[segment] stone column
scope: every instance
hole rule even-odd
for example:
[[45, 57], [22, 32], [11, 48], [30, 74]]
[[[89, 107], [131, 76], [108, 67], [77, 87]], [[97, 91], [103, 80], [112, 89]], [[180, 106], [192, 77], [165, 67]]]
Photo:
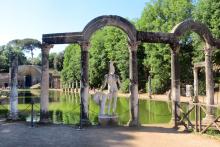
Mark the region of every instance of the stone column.
[[76, 79], [76, 90], [75, 90], [77, 94], [78, 92], [78, 81]]
[[[210, 46], [209, 48], [205, 48], [205, 67], [206, 83], [206, 104], [209, 105], [214, 105], [214, 84], [213, 77], [212, 60], [212, 50]], [[206, 121], [212, 121], [214, 119], [212, 110], [213, 110], [212, 108], [208, 106], [207, 109], [207, 113], [208, 113], [205, 118]]]
[[70, 81], [68, 84], [68, 91], [70, 94], [72, 87], [72, 85]]
[[66, 90], [64, 90], [66, 94], [67, 90], [67, 84], [65, 82], [64, 86], [65, 88], [64, 89]]
[[88, 105], [89, 89], [89, 78], [88, 74], [89, 62], [89, 53], [88, 55], [89, 42], [80, 42], [81, 50], [81, 73], [80, 90], [80, 96], [82, 107], [81, 106], [82, 110], [82, 124], [86, 125], [89, 124], [88, 111]]
[[129, 69], [130, 87], [130, 107], [131, 117], [129, 122], [129, 126], [139, 126], [139, 115], [138, 98], [138, 76], [137, 53], [138, 43], [136, 42], [131, 42], [133, 43], [129, 43], [130, 47], [129, 53], [130, 51], [129, 60]]
[[72, 85], [71, 87], [73, 88], [71, 90], [73, 91], [70, 91], [74, 93], [75, 92], [74, 87], [74, 82], [73, 80]]
[[49, 114], [48, 110], [49, 100], [49, 52], [53, 45], [45, 44], [43, 44], [41, 49], [42, 53], [42, 65], [41, 82], [41, 89], [40, 106], [40, 122], [45, 123], [47, 123], [49, 120]]
[[11, 60], [10, 67], [11, 67], [10, 76], [11, 81], [10, 84], [10, 114], [9, 118], [13, 120], [16, 120], [18, 117], [18, 111], [17, 107], [18, 103], [18, 96], [17, 85], [17, 81], [18, 65], [18, 56], [14, 54], [15, 55], [11, 55], [10, 60]]
[[152, 98], [151, 93], [152, 93], [151, 86], [151, 75], [149, 75], [148, 78], [148, 97], [151, 99]]
[[[175, 103], [179, 103], [180, 101], [180, 81], [179, 60], [179, 45], [177, 44], [175, 45], [171, 45], [171, 91], [172, 107], [172, 114], [171, 123], [175, 124], [176, 127], [175, 120]], [[176, 112], [178, 112], [177, 110]]]
[[194, 67], [193, 71], [194, 79], [194, 102], [199, 102], [198, 97], [198, 68]]
[[57, 89], [58, 89], [58, 78], [56, 76], [54, 79], [54, 87], [52, 88]]

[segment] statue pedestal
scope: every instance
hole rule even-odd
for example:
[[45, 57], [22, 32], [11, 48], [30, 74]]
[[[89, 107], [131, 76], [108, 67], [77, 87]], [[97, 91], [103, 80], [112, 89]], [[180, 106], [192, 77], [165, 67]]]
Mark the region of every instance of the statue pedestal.
[[99, 124], [102, 126], [116, 126], [118, 123], [118, 116], [116, 115], [99, 115], [98, 118]]

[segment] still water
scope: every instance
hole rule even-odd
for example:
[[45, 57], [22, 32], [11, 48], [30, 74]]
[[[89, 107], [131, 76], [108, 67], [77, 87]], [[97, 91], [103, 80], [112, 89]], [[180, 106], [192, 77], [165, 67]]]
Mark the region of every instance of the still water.
[[[80, 107], [80, 99], [78, 94], [70, 93], [66, 93], [58, 91], [52, 91], [52, 89], [49, 93], [49, 106], [50, 118], [54, 123], [61, 124], [75, 124], [79, 123]], [[169, 102], [156, 101], [152, 100], [142, 99], [139, 102], [139, 118], [141, 124], [162, 123], [168, 123], [171, 118], [171, 103]], [[40, 98], [40, 90], [20, 90], [19, 93], [18, 103], [18, 108], [20, 113], [20, 117], [25, 120], [30, 119], [31, 106], [30, 104], [33, 99], [34, 103], [35, 118], [39, 118], [39, 114], [40, 104], [39, 106]], [[117, 108], [116, 112], [119, 117], [119, 124], [121, 125], [126, 124], [129, 120], [130, 116], [129, 109], [129, 99], [127, 98], [119, 97], [117, 103]], [[93, 101], [92, 96], [89, 99], [89, 119], [93, 124], [97, 124], [98, 118], [99, 108], [97, 104]], [[1, 116], [5, 115], [8, 111], [9, 107], [7, 101], [5, 105], [0, 105], [0, 114]], [[6, 91], [3, 95], [9, 95]]]

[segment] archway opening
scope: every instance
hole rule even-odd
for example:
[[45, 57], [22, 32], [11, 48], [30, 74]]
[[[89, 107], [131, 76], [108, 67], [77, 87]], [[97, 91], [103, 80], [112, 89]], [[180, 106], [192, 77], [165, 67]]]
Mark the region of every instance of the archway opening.
[[[94, 32], [90, 39], [89, 58], [89, 80], [90, 88], [92, 88], [94, 93], [100, 90], [104, 83], [106, 75], [110, 74], [109, 73], [109, 69], [110, 61], [114, 62], [115, 71], [115, 75], [118, 75], [121, 82], [120, 86], [116, 81], [118, 89], [116, 110], [116, 114], [118, 117], [119, 124], [127, 123], [129, 120], [129, 95], [127, 94], [124, 96], [128, 99], [122, 98], [122, 93], [129, 93], [129, 86], [130, 82], [129, 77], [129, 55], [128, 36], [124, 31], [117, 27], [110, 26], [106, 26]], [[109, 113], [108, 110], [108, 104], [111, 104], [111, 109], [110, 114], [112, 114], [113, 109], [114, 97], [112, 97], [111, 103], [109, 98], [105, 105], [105, 114]], [[108, 88], [109, 88], [107, 83], [104, 88], [104, 93], [108, 94], [109, 92]]]
[[114, 61], [115, 69], [116, 67], [116, 72], [120, 77], [122, 85], [121, 90], [124, 92], [129, 92], [129, 88], [128, 90], [129, 84], [129, 49], [127, 35], [120, 29], [116, 27], [108, 26], [100, 29], [95, 32], [94, 33], [91, 37], [90, 41], [89, 56], [90, 54], [89, 63], [89, 70], [90, 84], [91, 88], [100, 88], [103, 82], [105, 74], [107, 74], [109, 69], [109, 61]]
[[[205, 43], [205, 46], [203, 47], [205, 58], [204, 67], [205, 65], [206, 91], [206, 97], [207, 111], [205, 120], [210, 121], [214, 119], [214, 117], [211, 106], [209, 105], [214, 105], [214, 86], [213, 79], [212, 58], [212, 54], [214, 43], [213, 38], [208, 28], [203, 24], [196, 22], [192, 20], [186, 20], [186, 21], [180, 23], [180, 24], [176, 25], [172, 31], [174, 35], [178, 39], [185, 34], [190, 31], [197, 33], [202, 39]], [[179, 55], [179, 50], [180, 46], [173, 46], [172, 49], [172, 96], [174, 101], [181, 101], [179, 100], [180, 86], [180, 80], [179, 63], [178, 59]], [[197, 102], [198, 100], [198, 82], [197, 78], [194, 78], [194, 89], [195, 97], [194, 95], [195, 100], [193, 101]], [[197, 74], [199, 73], [195, 72], [194, 73], [194, 77], [198, 77]]]
[[[198, 90], [197, 94], [200, 99], [200, 102], [204, 102], [204, 97], [206, 93], [205, 80], [205, 67], [204, 69], [205, 56], [204, 51], [205, 43], [201, 37], [196, 33], [192, 31], [188, 31], [179, 38], [180, 40], [179, 58], [180, 66], [180, 96], [183, 96], [184, 99], [181, 100], [188, 101], [193, 101], [195, 100], [194, 95], [195, 95], [194, 90], [195, 89], [194, 84], [194, 77], [197, 76], [198, 78]], [[193, 75], [196, 73], [194, 73], [196, 70], [197, 75]]]

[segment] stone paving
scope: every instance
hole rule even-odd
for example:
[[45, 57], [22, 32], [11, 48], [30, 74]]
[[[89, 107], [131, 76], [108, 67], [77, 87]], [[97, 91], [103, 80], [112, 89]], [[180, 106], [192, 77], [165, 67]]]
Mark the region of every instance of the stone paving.
[[32, 128], [28, 124], [22, 123], [4, 123], [0, 125], [0, 147], [149, 147], [147, 146], [156, 147], [205, 147], [209, 146], [216, 147], [220, 147], [220, 141], [203, 135], [198, 135], [191, 133], [178, 132], [175, 130], [164, 125], [154, 125], [143, 126], [139, 128], [119, 127], [105, 128], [94, 126], [78, 131], [74, 126], [56, 125], [52, 125], [36, 126]]

